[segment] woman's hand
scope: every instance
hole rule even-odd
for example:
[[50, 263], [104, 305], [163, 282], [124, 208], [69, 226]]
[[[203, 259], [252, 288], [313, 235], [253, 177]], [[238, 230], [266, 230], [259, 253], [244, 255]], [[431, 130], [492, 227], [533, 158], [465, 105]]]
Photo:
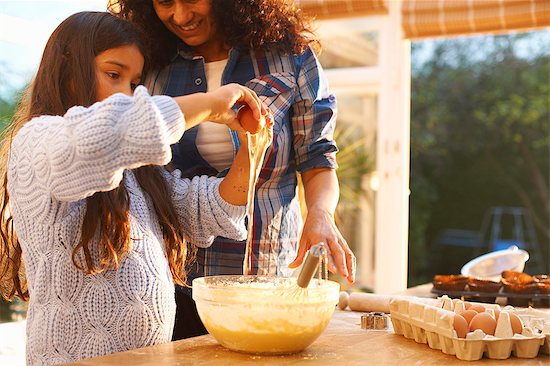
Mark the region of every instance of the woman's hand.
[[296, 268], [303, 262], [305, 255], [311, 246], [322, 242], [326, 244], [328, 250], [329, 268], [331, 272], [339, 273], [351, 283], [355, 282], [356, 264], [356, 258], [335, 224], [334, 215], [339, 195], [339, 187], [335, 170], [327, 168], [318, 168], [305, 171], [301, 173], [305, 194], [305, 199], [307, 207], [307, 214], [299, 244], [297, 256], [289, 266], [291, 268]]
[[321, 242], [325, 243], [328, 251], [328, 263], [329, 271], [333, 273], [338, 273], [347, 279], [351, 283], [355, 282], [356, 262], [356, 258], [334, 222], [334, 218], [332, 214], [323, 210], [311, 209], [308, 213], [305, 221], [300, 240], [297, 257], [294, 262], [288, 266], [293, 269], [302, 263], [306, 253], [311, 246]]

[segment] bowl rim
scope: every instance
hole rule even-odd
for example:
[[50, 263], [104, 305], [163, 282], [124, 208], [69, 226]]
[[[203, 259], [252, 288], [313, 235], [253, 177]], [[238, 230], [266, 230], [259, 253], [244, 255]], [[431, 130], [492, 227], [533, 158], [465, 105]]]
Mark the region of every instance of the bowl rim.
[[[215, 276], [208, 276], [195, 278], [192, 282], [193, 294], [193, 299], [196, 301], [211, 301], [208, 296], [197, 295], [197, 289], [199, 289], [214, 291], [218, 294], [233, 292], [235, 291], [235, 287], [226, 286], [214, 287], [210, 287], [206, 285], [206, 281], [219, 280], [248, 277], [251, 278], [276, 278], [276, 279], [296, 281], [295, 277], [272, 276], [254, 275], [217, 275]], [[321, 281], [324, 285], [323, 287], [317, 287], [307, 288], [308, 292], [311, 296], [306, 297], [302, 303], [314, 303], [333, 302], [337, 303], [339, 297], [340, 285], [337, 281], [327, 280], [312, 279], [312, 283]], [[274, 288], [254, 288], [254, 289], [242, 287], [242, 291], [254, 291], [273, 292]], [[332, 291], [332, 296], [328, 296], [320, 302], [317, 298], [319, 295], [328, 292]], [[297, 285], [295, 289], [300, 289]]]

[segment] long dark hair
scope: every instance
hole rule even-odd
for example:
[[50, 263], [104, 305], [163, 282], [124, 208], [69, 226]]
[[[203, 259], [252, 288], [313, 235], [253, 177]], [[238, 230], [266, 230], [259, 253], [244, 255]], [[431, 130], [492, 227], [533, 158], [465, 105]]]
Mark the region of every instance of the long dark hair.
[[[146, 55], [140, 32], [133, 24], [105, 12], [80, 12], [69, 17], [58, 26], [47, 42], [37, 74], [21, 100], [12, 123], [5, 133], [1, 159], [2, 188], [0, 194], [0, 291], [5, 299], [12, 299], [15, 295], [26, 300], [29, 294], [26, 286], [20, 245], [13, 227], [13, 220], [10, 210], [10, 199], [7, 187], [7, 165], [12, 138], [25, 123], [34, 117], [45, 115], [64, 115], [69, 108], [76, 105], [89, 106], [96, 102], [96, 84], [95, 57], [106, 50], [127, 45], [135, 45]], [[123, 183], [117, 188], [108, 192], [98, 192], [86, 199], [86, 210], [80, 241], [72, 251], [73, 264], [88, 274], [94, 274], [118, 267], [131, 246], [129, 216], [129, 198], [127, 190]], [[186, 282], [185, 263], [188, 252], [182, 229], [170, 197], [170, 191], [158, 166], [145, 166], [135, 170], [136, 177], [141, 187], [151, 198], [162, 229], [169, 263], [175, 282], [182, 284]], [[99, 238], [97, 248], [93, 247], [96, 234]]]
[[[275, 50], [295, 54], [301, 54], [309, 44], [316, 50], [320, 50], [320, 45], [313, 33], [311, 26], [311, 19], [305, 16], [291, 1], [285, 0], [211, 0], [212, 13], [220, 36], [229, 47], [237, 47], [244, 50], [252, 49]], [[109, 10], [115, 15], [131, 21], [139, 27], [146, 36], [147, 45], [153, 56], [151, 62], [154, 67], [159, 68], [168, 64], [170, 58], [174, 53], [178, 38], [164, 26], [156, 14], [151, 0], [110, 0]]]

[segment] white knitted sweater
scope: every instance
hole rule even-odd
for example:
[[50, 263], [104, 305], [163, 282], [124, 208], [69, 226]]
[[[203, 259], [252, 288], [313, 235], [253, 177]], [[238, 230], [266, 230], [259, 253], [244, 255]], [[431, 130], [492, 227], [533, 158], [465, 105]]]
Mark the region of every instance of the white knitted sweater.
[[[117, 94], [88, 108], [73, 107], [63, 116], [41, 116], [27, 123], [14, 138], [9, 162], [8, 183], [15, 228], [22, 247], [30, 294], [27, 328], [27, 361], [29, 365], [58, 364], [165, 342], [171, 339], [175, 313], [174, 288], [159, 224], [149, 197], [144, 194], [130, 169], [149, 164], [164, 165], [171, 160], [170, 144], [177, 142], [183, 133], [185, 123], [180, 109], [172, 99], [164, 96], [149, 96], [145, 88], [138, 86], [133, 97]], [[123, 181], [129, 193], [132, 248], [118, 269], [95, 275], [85, 275], [72, 264], [71, 253], [80, 238], [80, 230], [86, 208], [86, 198], [96, 192], [112, 190]], [[204, 177], [182, 180], [177, 172], [164, 174], [172, 193], [172, 199], [188, 239], [199, 246], [209, 246], [216, 235], [245, 240], [244, 206], [232, 206], [219, 196], [219, 179]]]

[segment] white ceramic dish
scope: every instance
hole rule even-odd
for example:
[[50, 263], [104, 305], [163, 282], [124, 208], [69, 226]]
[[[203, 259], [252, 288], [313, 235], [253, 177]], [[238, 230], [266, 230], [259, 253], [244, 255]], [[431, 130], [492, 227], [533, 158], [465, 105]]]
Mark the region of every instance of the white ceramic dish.
[[507, 249], [496, 251], [485, 254], [470, 261], [463, 266], [460, 273], [465, 276], [487, 279], [495, 281], [500, 281], [502, 272], [506, 270], [521, 272], [524, 270], [525, 263], [529, 258], [529, 253], [515, 246], [513, 246]]

